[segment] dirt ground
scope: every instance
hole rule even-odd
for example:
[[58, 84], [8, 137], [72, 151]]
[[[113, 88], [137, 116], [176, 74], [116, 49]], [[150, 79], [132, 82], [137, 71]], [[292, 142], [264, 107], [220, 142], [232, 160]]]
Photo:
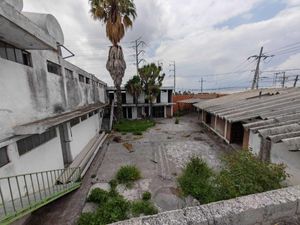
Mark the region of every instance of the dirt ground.
[[[226, 144], [218, 137], [199, 124], [197, 118], [196, 114], [180, 117], [179, 124], [175, 124], [175, 119], [156, 119], [156, 126], [143, 133], [142, 137], [129, 134], [113, 133], [110, 139], [101, 149], [95, 159], [91, 167], [83, 180], [82, 186], [76, 191], [50, 204], [35, 212], [27, 218], [26, 225], [74, 225], [83, 209], [89, 211], [89, 206], [85, 204], [85, 200], [88, 193], [92, 186], [107, 186], [107, 183], [114, 177], [117, 170], [124, 165], [135, 165], [141, 170], [143, 178], [135, 184], [134, 188], [130, 190], [120, 188], [120, 192], [131, 200], [139, 198], [144, 191], [151, 191], [154, 202], [161, 212], [199, 204], [191, 199], [183, 199], [178, 197], [176, 178], [181, 172], [182, 168], [190, 158], [195, 155], [199, 156], [206, 160], [210, 166], [216, 169], [220, 168], [220, 157], [233, 149]], [[120, 137], [118, 142], [113, 141], [114, 137]]]
[[151, 191], [154, 202], [158, 207], [160, 211], [166, 211], [194, 205], [197, 203], [190, 199], [183, 199], [178, 196], [176, 179], [181, 172], [183, 167], [192, 156], [199, 156], [206, 160], [212, 168], [217, 169], [220, 167], [220, 157], [233, 149], [198, 123], [196, 114], [180, 117], [179, 124], [175, 124], [175, 119], [156, 119], [156, 126], [143, 133], [143, 136], [136, 136], [131, 134], [113, 133], [116, 141], [111, 142], [102, 164], [99, 169], [96, 175], [94, 187], [101, 186], [105, 186], [112, 179], [119, 168], [124, 165], [135, 165], [141, 170], [143, 178], [137, 182], [133, 189], [121, 191], [121, 193], [131, 200], [138, 199], [144, 191]]

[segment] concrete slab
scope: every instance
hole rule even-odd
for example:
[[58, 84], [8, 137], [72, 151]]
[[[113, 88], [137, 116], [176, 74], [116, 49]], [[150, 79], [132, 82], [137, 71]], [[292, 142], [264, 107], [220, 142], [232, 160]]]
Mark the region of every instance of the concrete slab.
[[[134, 190], [124, 194], [128, 194], [128, 198], [136, 198], [139, 193], [140, 198], [144, 191], [151, 191], [154, 202], [160, 209], [160, 211], [166, 211], [179, 209], [188, 206], [195, 206], [197, 203], [191, 200], [187, 201], [176, 194], [177, 178], [181, 173], [182, 169], [192, 156], [197, 156], [201, 157], [208, 162], [208, 164], [214, 168], [220, 168], [220, 157], [232, 149], [209, 131], [197, 123], [197, 114], [180, 117], [179, 124], [175, 124], [175, 119], [158, 119], [156, 126], [143, 133], [143, 136], [137, 136], [127, 133], [125, 136], [120, 133], [113, 133], [113, 135], [121, 137], [119, 142], [111, 142], [102, 164], [96, 173], [97, 178], [103, 182], [108, 182], [113, 179], [117, 171], [121, 166], [128, 165], [136, 165], [141, 171], [142, 175], [142, 179], [134, 185]], [[132, 145], [133, 152], [129, 152], [124, 146], [124, 142]]]

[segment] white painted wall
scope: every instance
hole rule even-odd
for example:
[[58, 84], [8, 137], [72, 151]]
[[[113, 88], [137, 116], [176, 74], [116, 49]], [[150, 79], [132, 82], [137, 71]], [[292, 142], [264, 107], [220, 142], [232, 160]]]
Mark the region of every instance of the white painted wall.
[[287, 166], [286, 170], [289, 175], [290, 173], [290, 177], [286, 180], [292, 185], [299, 185], [300, 183], [300, 153], [299, 151], [295, 152], [288, 151], [288, 147], [283, 143], [278, 143], [276, 144], [272, 143], [271, 152], [271, 162], [274, 163], [282, 163], [286, 165]]
[[168, 91], [163, 91], [162, 89], [161, 94], [161, 103], [168, 103]]
[[73, 160], [83, 149], [94, 136], [100, 131], [100, 127], [99, 114], [95, 114], [95, 115], [72, 127], [71, 128], [72, 140], [70, 143], [71, 149], [71, 153]]
[[[8, 145], [8, 155], [11, 162], [0, 168], [0, 177], [5, 177], [37, 172], [50, 170], [63, 169], [64, 165], [62, 155], [61, 145], [60, 141], [58, 127], [57, 130], [57, 137], [55, 138], [20, 156], [18, 150], [16, 142]], [[7, 181], [1, 180], [0, 184], [4, 195], [6, 199], [10, 199], [9, 191]], [[24, 181], [20, 178], [19, 183], [21, 188], [20, 192], [24, 195], [26, 191]], [[11, 179], [12, 185], [14, 188], [13, 192], [16, 196], [17, 190], [16, 181]], [[36, 189], [37, 187], [37, 183], [34, 177], [34, 183]], [[27, 186], [30, 186], [29, 182]]]
[[126, 93], [126, 103], [129, 104], [133, 104], [134, 103], [133, 100], [133, 96], [127, 92]]
[[259, 134], [256, 134], [252, 132], [250, 132], [249, 137], [249, 147], [252, 151], [253, 154], [258, 155], [259, 155], [261, 143], [261, 137], [260, 139]]
[[138, 99], [138, 103], [145, 103], [145, 96], [144, 92], [142, 92], [139, 97]]

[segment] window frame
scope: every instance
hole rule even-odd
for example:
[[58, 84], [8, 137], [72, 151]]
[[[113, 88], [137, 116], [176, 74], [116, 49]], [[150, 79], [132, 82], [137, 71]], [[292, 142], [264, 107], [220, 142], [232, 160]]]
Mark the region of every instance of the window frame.
[[[6, 56], [0, 56], [0, 58], [13, 62], [23, 65], [27, 66], [32, 67], [32, 60], [31, 53], [25, 50], [12, 45], [7, 43], [0, 40], [0, 44], [2, 44], [2, 48], [4, 49], [5, 55]], [[12, 49], [13, 53], [12, 58], [11, 57], [9, 58], [8, 52], [8, 48], [11, 49]], [[16, 52], [17, 51], [21, 52], [21, 58], [18, 59]], [[27, 56], [25, 61], [25, 55]]]
[[[62, 66], [49, 60], [47, 60], [47, 69], [48, 73], [57, 74], [55, 75], [62, 76]], [[52, 67], [48, 67], [51, 66], [55, 66], [57, 70], [58, 71], [49, 71], [52, 69], [48, 69]]]
[[3, 151], [4, 151], [5, 158], [5, 162], [1, 163], [1, 160], [0, 163], [0, 168], [5, 166], [10, 163], [10, 160], [8, 155], [8, 151], [6, 150], [8, 150], [8, 146], [4, 146], [0, 148], [0, 152]]
[[48, 130], [41, 134], [35, 134], [24, 138], [17, 141], [17, 147], [19, 155], [20, 156], [21, 156], [25, 154], [50, 141], [57, 137], [57, 134], [56, 127], [51, 127], [53, 128], [49, 128]]

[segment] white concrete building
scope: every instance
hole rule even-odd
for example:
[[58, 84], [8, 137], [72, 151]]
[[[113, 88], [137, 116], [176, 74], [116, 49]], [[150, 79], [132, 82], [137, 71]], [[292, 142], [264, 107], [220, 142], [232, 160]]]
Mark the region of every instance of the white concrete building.
[[[122, 100], [123, 114], [123, 118], [130, 119], [136, 119], [141, 118], [150, 114], [150, 109], [148, 100], [145, 98], [145, 94], [143, 91], [138, 98], [137, 102], [134, 102], [133, 96], [124, 89], [126, 88], [122, 88]], [[152, 116], [156, 118], [165, 118], [173, 116], [173, 87], [160, 87], [160, 93], [154, 101], [153, 100]], [[116, 101], [116, 89], [113, 87], [109, 87], [107, 90], [107, 95], [111, 104], [115, 98]]]
[[61, 49], [64, 43], [64, 36], [61, 28], [54, 16], [47, 14], [30, 13], [22, 11], [23, 4], [22, 0], [0, 0], [0, 75], [1, 79], [0, 86], [0, 177], [5, 177], [28, 173], [66, 168], [80, 153], [100, 132], [104, 107], [106, 103], [106, 84], [101, 81], [91, 74], [73, 65], [64, 59], [61, 54]]

